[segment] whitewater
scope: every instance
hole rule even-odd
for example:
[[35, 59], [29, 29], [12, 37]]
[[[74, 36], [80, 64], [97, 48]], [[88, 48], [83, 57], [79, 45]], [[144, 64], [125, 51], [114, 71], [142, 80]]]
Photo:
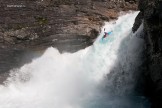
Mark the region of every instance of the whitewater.
[[[4, 85], [0, 85], [0, 108], [146, 108], [146, 102], [145, 98], [141, 96], [133, 96], [134, 83], [136, 82], [136, 78], [132, 75], [138, 70], [138, 68], [142, 63], [140, 60], [142, 56], [144, 41], [142, 38], [137, 37], [138, 33], [141, 29], [136, 33], [132, 35], [131, 30], [136, 16], [139, 12], [131, 12], [121, 16], [115, 21], [105, 23], [102, 29], [100, 34], [92, 46], [87, 47], [87, 48], [74, 53], [66, 53], [60, 54], [58, 50], [52, 47], [48, 48], [40, 58], [33, 59], [31, 63], [26, 64], [20, 68], [15, 69], [11, 69], [9, 78], [5, 81]], [[107, 37], [107, 42], [102, 43], [101, 39], [104, 34], [104, 27], [106, 31], [113, 30], [111, 37]]]

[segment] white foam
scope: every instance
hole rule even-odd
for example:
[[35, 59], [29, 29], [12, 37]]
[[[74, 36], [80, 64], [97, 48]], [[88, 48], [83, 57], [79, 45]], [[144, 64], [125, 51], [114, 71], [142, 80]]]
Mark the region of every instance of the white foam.
[[[0, 86], [0, 108], [81, 108], [85, 107], [85, 102], [92, 99], [98, 97], [95, 97], [98, 90], [98, 86], [102, 84], [102, 80], [104, 76], [110, 72], [118, 58], [118, 56], [120, 45], [124, 38], [128, 37], [131, 32], [131, 28], [134, 22], [134, 19], [138, 12], [133, 12], [120, 17], [115, 24], [111, 22], [106, 24], [102, 29], [102, 31], [97, 39], [93, 45], [85, 49], [72, 54], [68, 53], [60, 54], [57, 49], [51, 47], [46, 50], [42, 57], [33, 60], [32, 63], [26, 64], [19, 69], [13, 70], [11, 72], [11, 76], [6, 83], [6, 86]], [[103, 31], [104, 27], [106, 30], [113, 29], [113, 35], [112, 33], [113, 41], [102, 44], [100, 40], [104, 34]], [[126, 43], [133, 42], [130, 37]]]

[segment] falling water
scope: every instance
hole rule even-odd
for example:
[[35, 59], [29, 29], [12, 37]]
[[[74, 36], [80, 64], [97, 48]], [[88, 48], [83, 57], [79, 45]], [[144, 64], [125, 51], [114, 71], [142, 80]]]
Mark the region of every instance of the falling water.
[[[131, 93], [133, 89], [135, 78], [133, 78], [133, 74], [134, 70], [138, 68], [141, 64], [140, 60], [144, 42], [143, 39], [135, 37], [136, 34], [131, 34], [131, 27], [133, 26], [134, 20], [138, 12], [132, 12], [128, 14], [123, 15], [116, 21], [105, 23], [105, 25], [102, 29], [100, 34], [92, 46], [74, 53], [66, 53], [60, 54], [58, 50], [52, 47], [48, 48], [43, 55], [39, 58], [33, 59], [31, 63], [25, 65], [18, 69], [11, 69], [10, 76], [5, 83], [5, 85], [0, 85], [0, 108], [145, 108], [145, 100], [141, 98], [137, 98], [141, 100], [135, 101], [138, 99], [133, 99], [124, 95], [127, 91]], [[101, 40], [104, 33], [104, 27], [106, 31], [113, 30], [113, 32], [106, 40]]]

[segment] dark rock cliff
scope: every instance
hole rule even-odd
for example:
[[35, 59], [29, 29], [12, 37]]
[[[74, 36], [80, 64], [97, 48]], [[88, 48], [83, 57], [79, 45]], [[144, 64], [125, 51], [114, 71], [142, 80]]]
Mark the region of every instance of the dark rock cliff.
[[[40, 50], [42, 51], [50, 46], [56, 47], [61, 52], [67, 51], [74, 52], [80, 49], [82, 49], [92, 44], [94, 39], [96, 38], [104, 21], [108, 21], [110, 20], [117, 19], [119, 11], [135, 10], [137, 6], [136, 4], [136, 0], [0, 0], [0, 76], [0, 80], [6, 79], [2, 76], [7, 76], [5, 73], [14, 67], [20, 66], [28, 61], [29, 62], [33, 56], [41, 55]], [[38, 53], [32, 52], [36, 50]], [[23, 60], [25, 55], [26, 59]], [[29, 55], [33, 55], [30, 58]]]
[[149, 97], [152, 103], [152, 108], [162, 108], [162, 0], [139, 0], [138, 7], [138, 8], [140, 11], [137, 17], [136, 18], [132, 31], [135, 32], [142, 22], [144, 25], [144, 30], [146, 45], [146, 53], [147, 59], [145, 63], [147, 69], [144, 73], [145, 82], [144, 91], [145, 95]]
[[108, 21], [111, 19], [116, 19], [118, 16], [118, 12], [122, 10], [136, 9], [136, 5], [134, 1], [128, 0], [126, 3], [125, 0], [6, 0], [1, 0], [0, 3], [1, 4], [0, 9], [0, 39], [1, 47], [6, 47], [10, 46], [20, 48], [46, 48], [50, 46], [56, 47], [61, 51], [70, 51], [72, 52], [86, 47], [92, 44], [93, 40], [97, 36], [104, 21]]

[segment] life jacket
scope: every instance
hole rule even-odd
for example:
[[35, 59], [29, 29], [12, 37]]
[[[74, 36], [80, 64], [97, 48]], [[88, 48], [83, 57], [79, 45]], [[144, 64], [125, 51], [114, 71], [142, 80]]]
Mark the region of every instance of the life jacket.
[[106, 32], [104, 32], [104, 34], [103, 38], [107, 37], [108, 33]]

